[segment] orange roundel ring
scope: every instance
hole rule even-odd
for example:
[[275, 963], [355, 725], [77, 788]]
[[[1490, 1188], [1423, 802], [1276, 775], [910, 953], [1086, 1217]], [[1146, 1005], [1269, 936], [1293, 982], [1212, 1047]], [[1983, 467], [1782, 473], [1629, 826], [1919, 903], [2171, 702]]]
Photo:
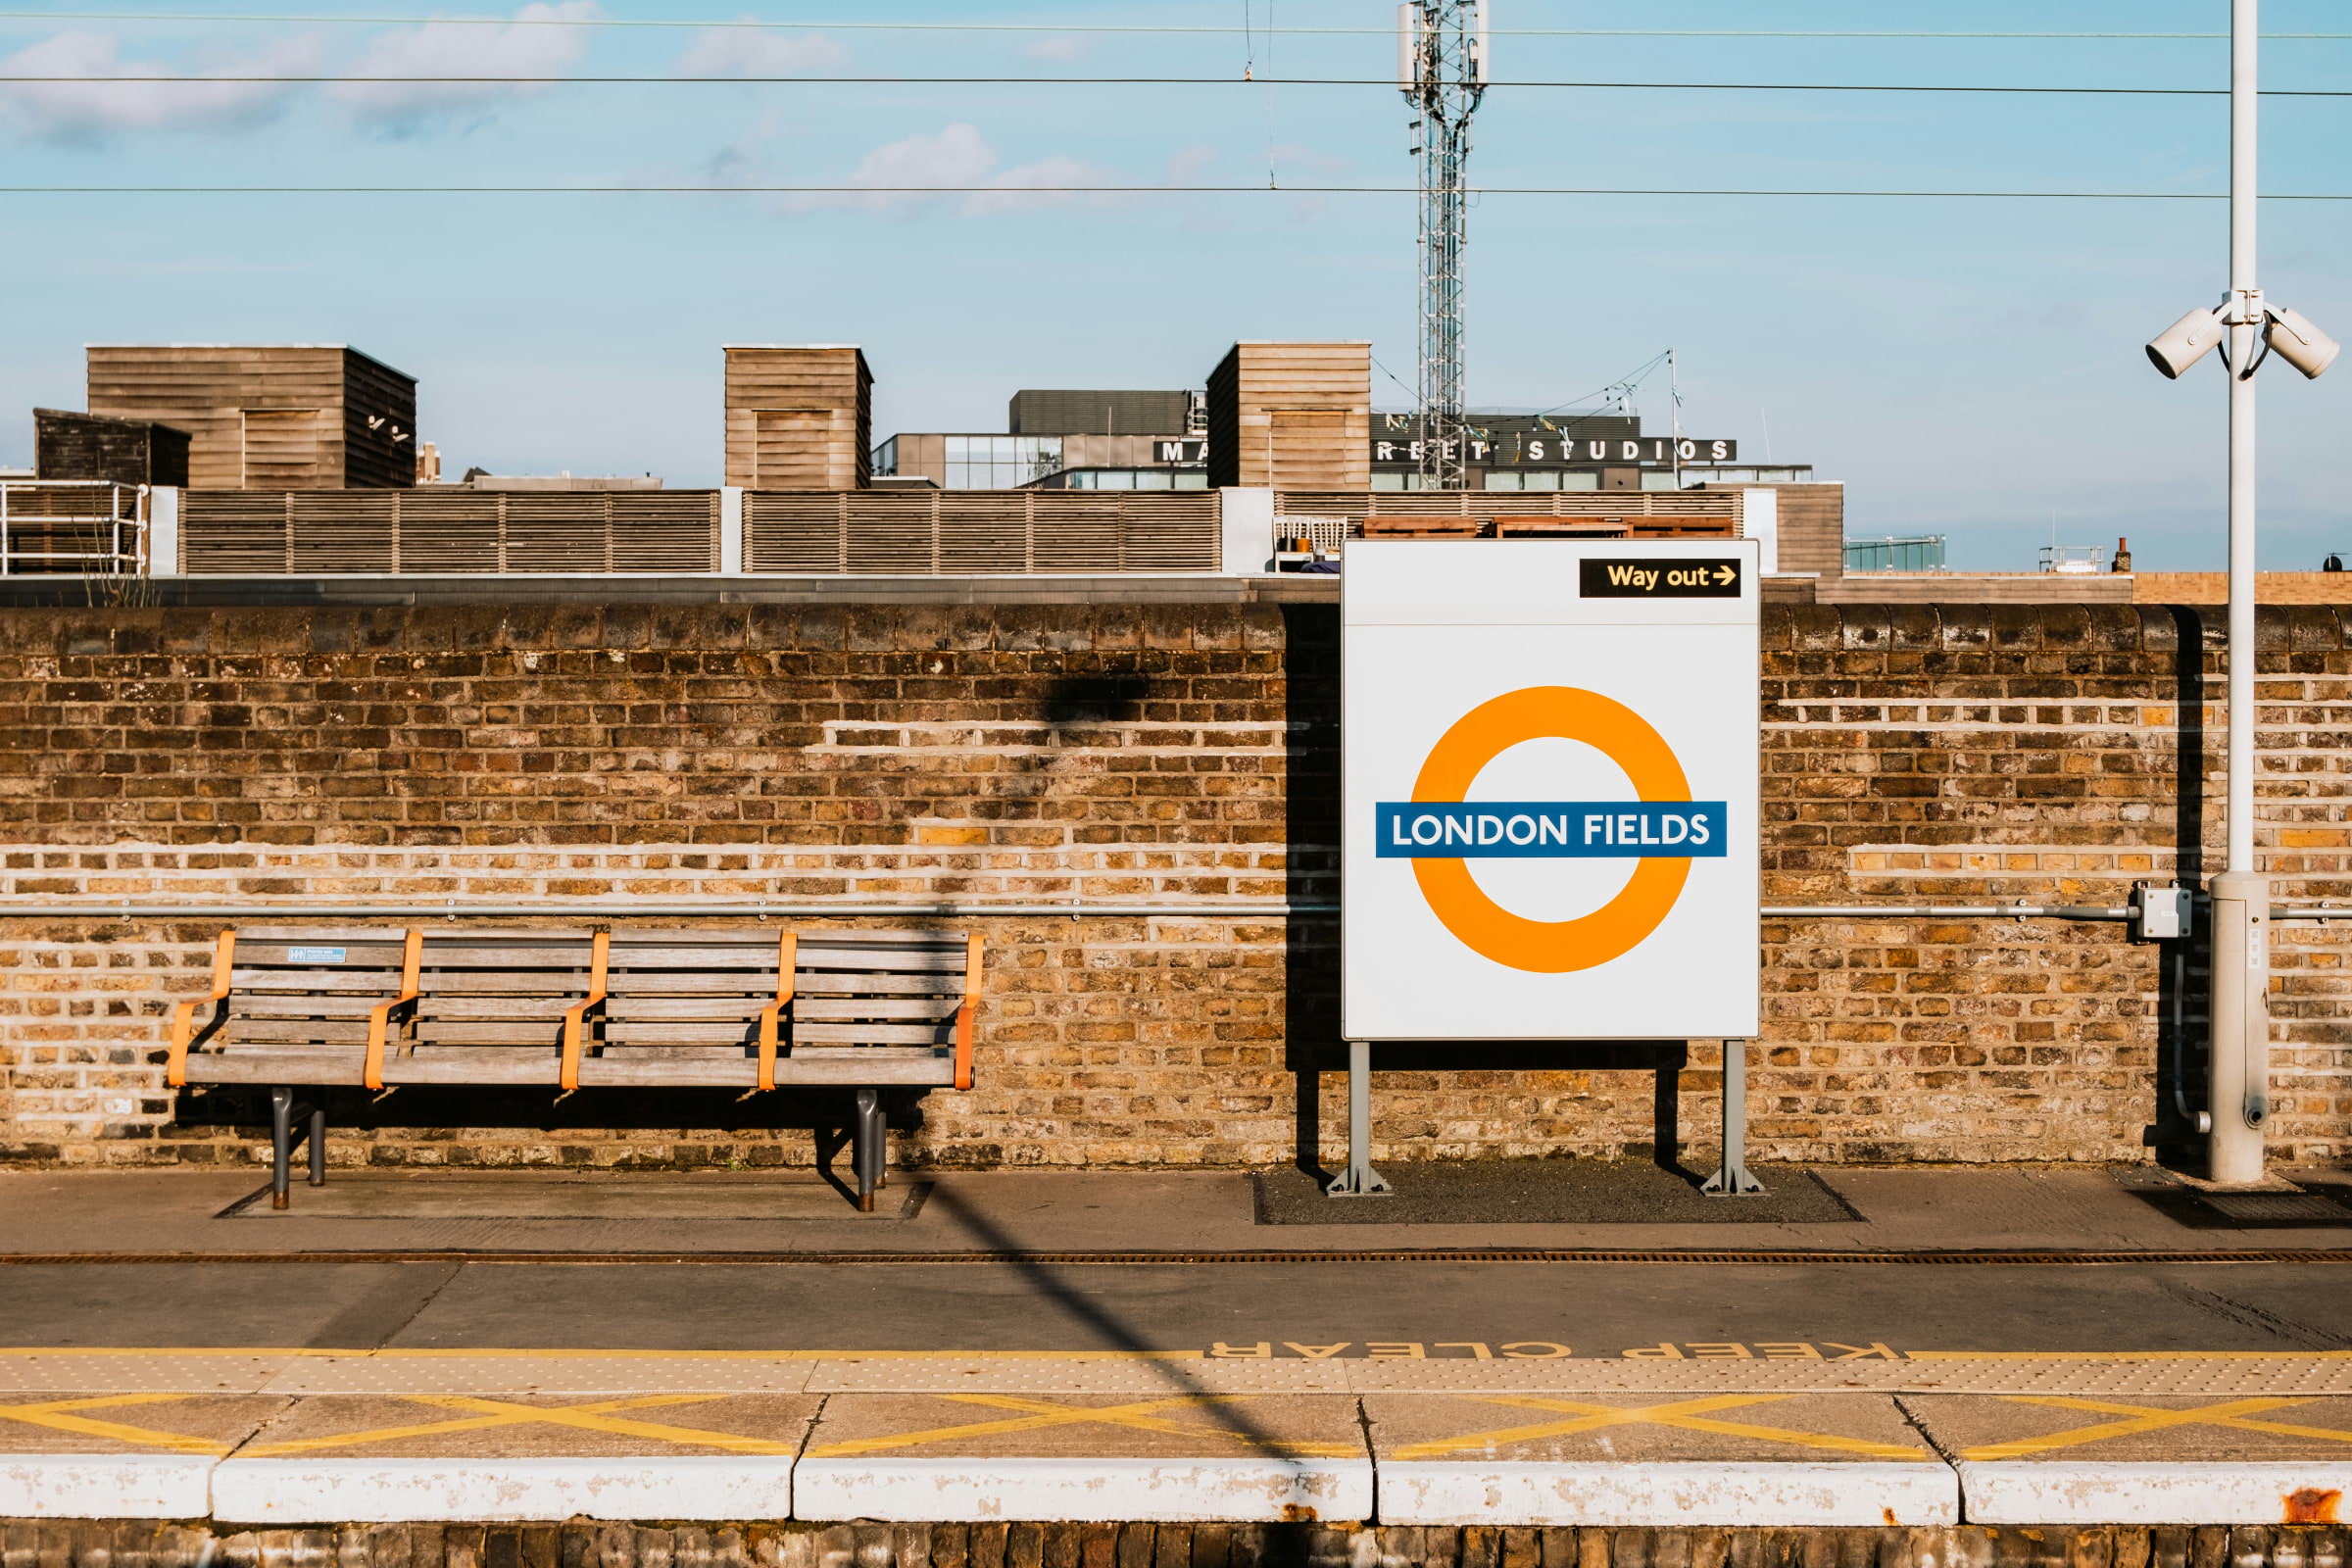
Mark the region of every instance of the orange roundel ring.
[[[1648, 722], [1621, 703], [1589, 690], [1555, 686], [1527, 688], [1493, 699], [1465, 714], [1435, 744], [1416, 780], [1411, 799], [1418, 804], [1460, 803], [1482, 768], [1506, 749], [1532, 739], [1562, 738], [1591, 744], [1618, 764], [1644, 803], [1688, 802], [1689, 782], [1672, 749]], [[1592, 968], [1622, 956], [1649, 936], [1671, 911], [1690, 874], [1689, 858], [1642, 858], [1626, 887], [1599, 910], [1564, 922], [1524, 919], [1494, 903], [1477, 884], [1463, 858], [1416, 858], [1412, 863], [1421, 891], [1434, 913], [1458, 940], [1496, 963], [1534, 973], [1562, 973]]]

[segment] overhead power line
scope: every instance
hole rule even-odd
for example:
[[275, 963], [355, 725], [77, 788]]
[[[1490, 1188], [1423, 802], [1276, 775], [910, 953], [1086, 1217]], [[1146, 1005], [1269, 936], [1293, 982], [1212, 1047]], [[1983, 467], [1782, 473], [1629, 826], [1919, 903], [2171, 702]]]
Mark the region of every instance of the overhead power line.
[[[60, 185], [0, 185], [0, 195], [68, 194], [128, 195], [220, 194], [642, 195], [746, 195], [772, 194], [847, 196], [973, 194], [990, 196], [1236, 194], [1274, 195], [1325, 194], [1419, 196], [1418, 186], [1221, 184], [1215, 185], [1087, 185], [971, 184], [892, 186], [822, 184], [674, 185], [670, 184], [288, 185], [156, 184]], [[2141, 191], [1696, 188], [1494, 185], [1468, 188], [1468, 195], [1736, 198], [2157, 201], [2223, 201], [2227, 193]], [[2266, 193], [2264, 201], [2352, 202], [2352, 193]]]
[[[0, 19], [57, 23], [102, 21], [187, 24], [215, 24], [517, 26], [693, 29], [934, 31], [1083, 34], [1243, 35], [1244, 27], [1213, 24], [1059, 24], [1048, 23], [959, 23], [925, 21], [776, 21], [736, 18], [680, 19], [344, 15], [263, 13], [74, 12], [0, 10]], [[1884, 29], [1731, 29], [1492, 28], [1494, 35], [1528, 37], [1772, 38], [2151, 40], [2226, 40], [2227, 32], [2028, 31]], [[1253, 33], [1303, 36], [1392, 36], [1391, 28], [1273, 25], [1251, 28]], [[2282, 32], [2262, 34], [2266, 40], [2352, 40], [2352, 32]]]
[[[893, 75], [412, 74], [0, 74], [0, 84], [280, 84], [634, 85], [898, 85], [902, 84], [1036, 85], [1328, 86], [1395, 88], [1388, 78], [1179, 76]], [[1489, 88], [1859, 93], [2229, 97], [2227, 88], [2027, 86], [1969, 84], [1892, 84], [1564, 80], [1523, 80], [1487, 83]], [[2352, 90], [2263, 89], [2262, 96], [2284, 98], [2348, 98]]]

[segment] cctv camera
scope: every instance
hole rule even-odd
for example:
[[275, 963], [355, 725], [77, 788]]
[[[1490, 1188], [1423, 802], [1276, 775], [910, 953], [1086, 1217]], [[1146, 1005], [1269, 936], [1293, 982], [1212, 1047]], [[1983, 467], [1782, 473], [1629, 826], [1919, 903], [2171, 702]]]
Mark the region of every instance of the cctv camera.
[[2176, 379], [2221, 343], [2226, 327], [2223, 310], [2215, 308], [2194, 311], [2184, 316], [2147, 344], [2146, 351], [2151, 362], [2159, 371], [2169, 378]]
[[2271, 320], [2268, 337], [2271, 350], [2307, 377], [2317, 379], [2338, 356], [2339, 345], [2298, 313], [2290, 309], [2273, 307], [2270, 312]]

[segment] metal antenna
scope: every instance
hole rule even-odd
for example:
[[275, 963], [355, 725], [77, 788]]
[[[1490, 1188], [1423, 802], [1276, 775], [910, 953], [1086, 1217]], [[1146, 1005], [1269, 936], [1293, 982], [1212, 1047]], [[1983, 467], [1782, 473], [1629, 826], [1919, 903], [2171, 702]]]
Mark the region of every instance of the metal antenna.
[[1463, 253], [1466, 241], [1466, 172], [1471, 122], [1489, 79], [1488, 18], [1484, 0], [1409, 0], [1398, 8], [1398, 86], [1414, 110], [1415, 152], [1419, 160], [1419, 245], [1422, 299], [1421, 344], [1417, 393], [1420, 409], [1420, 483], [1424, 489], [1466, 489], [1467, 434], [1464, 417]]

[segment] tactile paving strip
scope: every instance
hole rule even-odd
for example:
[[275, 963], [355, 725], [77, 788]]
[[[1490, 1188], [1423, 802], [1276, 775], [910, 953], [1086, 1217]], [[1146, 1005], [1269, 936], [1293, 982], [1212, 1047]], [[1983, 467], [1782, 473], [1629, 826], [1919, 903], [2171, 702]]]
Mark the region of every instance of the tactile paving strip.
[[1012, 1395], [1229, 1394], [1625, 1394], [1806, 1393], [2202, 1396], [2352, 1396], [2352, 1355], [2344, 1352], [2113, 1355], [1932, 1353], [1864, 1359], [1386, 1358], [1212, 1357], [1192, 1352], [1121, 1355], [764, 1352], [468, 1352], [65, 1350], [0, 1348], [0, 1392], [270, 1394], [286, 1396], [981, 1393]]

